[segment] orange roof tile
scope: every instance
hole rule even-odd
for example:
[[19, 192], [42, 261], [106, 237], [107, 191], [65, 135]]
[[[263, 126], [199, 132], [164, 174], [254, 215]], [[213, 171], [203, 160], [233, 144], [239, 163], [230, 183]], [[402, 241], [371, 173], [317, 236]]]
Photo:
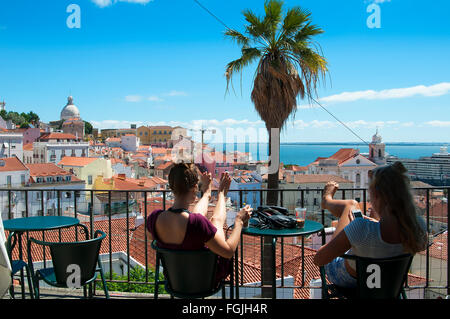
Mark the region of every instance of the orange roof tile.
[[[13, 157], [5, 158], [1, 158], [0, 160], [0, 172], [13, 171], [26, 171], [29, 169], [15, 156]], [[5, 163], [2, 166], [1, 164]]]
[[45, 140], [56, 139], [67, 139], [74, 140], [78, 140], [81, 138], [78, 138], [74, 135], [73, 134], [61, 133], [55, 133], [51, 132], [53, 133], [45, 133], [40, 136], [38, 140], [45, 141]]
[[33, 143], [27, 143], [29, 144], [24, 144], [23, 146], [23, 150], [26, 151], [32, 151], [33, 149]]
[[156, 169], [159, 170], [164, 170], [174, 165], [174, 163], [172, 162], [166, 162], [164, 163], [159, 165]]
[[25, 164], [26, 167], [29, 168], [30, 172], [30, 176], [57, 175], [72, 175], [72, 174], [65, 170], [59, 167], [52, 163], [37, 163], [33, 164]]
[[87, 165], [98, 159], [99, 158], [85, 157], [71, 157], [67, 156], [62, 158], [58, 165], [67, 166], [73, 166], [82, 167]]
[[327, 159], [331, 159], [339, 161], [338, 162], [338, 164], [340, 164], [353, 157], [359, 154], [359, 150], [355, 149], [347, 148], [343, 148], [341, 149], [330, 157]]

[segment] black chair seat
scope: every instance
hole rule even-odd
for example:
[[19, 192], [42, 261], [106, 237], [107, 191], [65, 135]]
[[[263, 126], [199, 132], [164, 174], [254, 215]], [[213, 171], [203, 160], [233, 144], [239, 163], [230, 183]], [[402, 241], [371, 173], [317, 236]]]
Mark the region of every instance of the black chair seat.
[[[198, 298], [202, 298], [214, 295], [222, 289], [222, 294], [224, 297], [224, 280], [216, 285], [217, 261], [218, 256], [208, 250], [197, 250], [193, 251], [164, 249], [157, 246], [154, 240], [151, 246], [156, 252], [155, 300], [158, 296], [158, 287], [161, 283], [165, 285], [165, 290], [171, 295], [178, 298], [186, 298], [191, 299]], [[165, 281], [159, 281], [159, 264], [162, 263]]]
[[[324, 266], [320, 266], [320, 271], [322, 283], [322, 297], [325, 299], [333, 298], [358, 299], [396, 299], [402, 297], [407, 298], [403, 288], [413, 257], [410, 253], [399, 256], [379, 259], [346, 255], [341, 256], [342, 258], [355, 260], [356, 264], [357, 280], [357, 288], [345, 288], [337, 286], [333, 284], [327, 285], [326, 275]], [[368, 286], [368, 281], [371, 282], [375, 277], [375, 269], [379, 269], [377, 275], [379, 278], [377, 286]]]
[[22, 269], [27, 267], [28, 265], [22, 260], [12, 260], [11, 262], [11, 266], [12, 270], [11, 274], [14, 275], [19, 271]]
[[[37, 277], [45, 282], [50, 285], [57, 287], [63, 287], [61, 288], [68, 287], [64, 284], [61, 284], [57, 281], [54, 268], [44, 268], [46, 269], [41, 269], [36, 271], [36, 273]], [[93, 278], [87, 282], [85, 283], [89, 283], [93, 281], [97, 278], [97, 273], [95, 273]], [[99, 268], [95, 269], [99, 271]]]
[[[76, 288], [83, 287], [86, 298], [86, 286], [92, 284], [97, 277], [97, 272], [99, 272], [101, 277], [106, 298], [109, 298], [108, 291], [101, 264], [99, 257], [100, 247], [102, 240], [107, 236], [104, 232], [99, 230], [95, 231], [93, 239], [88, 239], [88, 231], [87, 227], [83, 225], [78, 225], [84, 228], [84, 232], [86, 235], [86, 240], [77, 242], [45, 242], [30, 238], [28, 242], [28, 256], [32, 267], [31, 243], [49, 247], [53, 265], [53, 268], [48, 268], [40, 269], [35, 272], [31, 271], [33, 274], [34, 288], [36, 297], [39, 298], [39, 281], [42, 280], [53, 287], [69, 288], [71, 283], [69, 281], [73, 278], [70, 278], [73, 273], [72, 266], [76, 265], [79, 269], [79, 276]], [[90, 298], [92, 296], [90, 288]]]

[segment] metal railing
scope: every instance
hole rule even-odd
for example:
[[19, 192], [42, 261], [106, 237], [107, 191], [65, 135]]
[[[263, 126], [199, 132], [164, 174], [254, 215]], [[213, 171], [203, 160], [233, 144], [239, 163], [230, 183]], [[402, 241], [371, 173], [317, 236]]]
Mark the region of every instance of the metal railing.
[[[1, 188], [0, 193], [0, 204], [3, 219], [51, 215], [70, 215], [80, 219], [89, 228], [91, 237], [95, 230], [95, 223], [99, 221], [107, 224], [107, 229], [103, 229], [107, 234], [107, 253], [103, 254], [103, 264], [107, 265], [110, 271], [106, 279], [109, 282], [145, 285], [154, 285], [154, 281], [149, 281], [150, 274], [157, 260], [149, 261], [151, 247], [146, 235], [139, 239], [143, 242], [144, 252], [143, 261], [136, 261], [136, 256], [130, 256], [130, 236], [134, 235], [135, 227], [131, 228], [130, 220], [140, 214], [143, 218], [143, 226], [147, 229], [147, 218], [154, 209], [168, 209], [173, 198], [170, 190], [147, 190], [143, 191], [127, 190], [99, 190], [57, 189]], [[264, 189], [244, 190], [229, 190], [228, 197], [233, 198], [231, 210], [236, 212], [245, 202], [255, 208], [266, 203], [268, 192], [274, 191], [278, 192], [278, 205], [286, 207], [292, 212], [294, 207], [306, 207], [308, 211], [307, 218], [315, 219], [327, 227], [331, 227], [331, 221], [337, 219], [320, 207], [323, 189]], [[432, 238], [442, 235], [448, 228], [450, 187], [413, 188], [421, 215], [425, 220], [429, 232]], [[310, 289], [305, 279], [305, 260], [304, 247], [315, 248], [305, 242], [303, 236], [300, 243], [286, 243], [281, 237], [280, 246], [280, 284], [276, 288], [299, 289]], [[420, 289], [445, 290], [444, 294], [449, 295], [450, 269], [448, 258], [440, 260], [440, 268], [432, 268], [436, 261], [430, 253], [432, 245], [428, 245], [424, 255], [419, 256], [424, 264], [417, 267], [417, 275], [424, 281], [423, 285], [416, 286], [405, 283], [408, 289]], [[291, 246], [301, 247], [301, 283], [297, 285], [285, 285], [285, 250]], [[235, 264], [233, 276], [237, 282], [236, 289], [229, 292], [231, 298], [239, 298], [239, 288], [246, 286], [244, 266], [246, 246], [250, 246], [242, 239], [240, 245], [235, 254]], [[362, 206], [362, 211], [366, 214], [370, 199], [366, 189], [339, 189], [334, 198], [353, 199], [357, 196]], [[123, 250], [125, 254], [126, 279], [113, 279], [113, 254]], [[131, 280], [130, 272], [134, 264], [145, 268], [145, 280], [135, 281]], [[125, 227], [120, 235], [113, 233], [113, 222], [125, 219]], [[112, 247], [114, 236], [121, 236], [125, 242], [125, 248]], [[326, 243], [325, 229], [320, 233], [322, 245]], [[265, 288], [262, 281], [256, 284], [252, 288]], [[447, 204], [438, 206], [442, 209], [436, 213], [436, 202]], [[443, 280], [435, 280], [436, 275], [445, 276]], [[43, 251], [43, 262], [46, 263], [46, 255]], [[261, 255], [263, 252], [263, 242], [261, 238]], [[449, 245], [448, 234], [447, 242], [441, 244]], [[49, 192], [54, 194], [47, 199]], [[49, 200], [53, 203], [49, 209]], [[59, 232], [59, 241], [61, 241], [61, 232]], [[114, 206], [114, 203], [123, 204]]]

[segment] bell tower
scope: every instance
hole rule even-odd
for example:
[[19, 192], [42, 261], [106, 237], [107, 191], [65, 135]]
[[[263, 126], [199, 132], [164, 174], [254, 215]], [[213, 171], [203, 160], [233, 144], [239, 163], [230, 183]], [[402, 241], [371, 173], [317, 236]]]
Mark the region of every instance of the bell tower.
[[382, 143], [382, 139], [378, 132], [378, 127], [374, 136], [373, 134], [372, 141], [369, 145], [369, 160], [370, 160], [378, 165], [385, 165], [386, 163], [385, 148], [385, 143]]

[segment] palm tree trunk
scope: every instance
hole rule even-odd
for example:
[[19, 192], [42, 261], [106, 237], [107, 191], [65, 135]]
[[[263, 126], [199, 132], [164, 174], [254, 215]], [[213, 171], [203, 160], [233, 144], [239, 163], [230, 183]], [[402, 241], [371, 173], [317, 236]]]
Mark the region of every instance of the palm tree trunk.
[[[276, 164], [273, 162], [280, 163], [279, 158], [276, 159], [272, 159], [272, 146], [276, 146], [279, 147], [280, 143], [280, 137], [278, 133], [276, 136], [277, 140], [273, 140], [273, 138], [270, 127], [268, 131], [269, 135], [269, 166]], [[279, 175], [279, 169], [277, 169], [275, 173], [268, 174], [268, 182], [267, 189], [278, 189]], [[267, 191], [267, 205], [278, 205], [278, 191]], [[279, 151], [277, 156], [279, 157]], [[275, 143], [275, 145], [272, 144]], [[273, 155], [276, 156], [276, 154]]]
[[[264, 285], [271, 286], [274, 274], [276, 270], [273, 266], [274, 262], [273, 260], [272, 251], [273, 237], [265, 236], [263, 242], [263, 254], [261, 262], [262, 270], [262, 284]], [[272, 159], [272, 146], [279, 147], [279, 134], [275, 135], [278, 141], [274, 140], [270, 130], [272, 129], [268, 128], [269, 136], [269, 167], [274, 164], [279, 163], [279, 159]], [[276, 173], [268, 174], [268, 182], [267, 189], [278, 189], [279, 171], [277, 168]], [[270, 206], [271, 205], [273, 206], [278, 204], [278, 191], [267, 191], [267, 197], [266, 204]], [[272, 298], [272, 288], [268, 287], [266, 288], [262, 288], [262, 298]], [[275, 145], [271, 144], [275, 142]], [[278, 154], [279, 157], [279, 151]]]

